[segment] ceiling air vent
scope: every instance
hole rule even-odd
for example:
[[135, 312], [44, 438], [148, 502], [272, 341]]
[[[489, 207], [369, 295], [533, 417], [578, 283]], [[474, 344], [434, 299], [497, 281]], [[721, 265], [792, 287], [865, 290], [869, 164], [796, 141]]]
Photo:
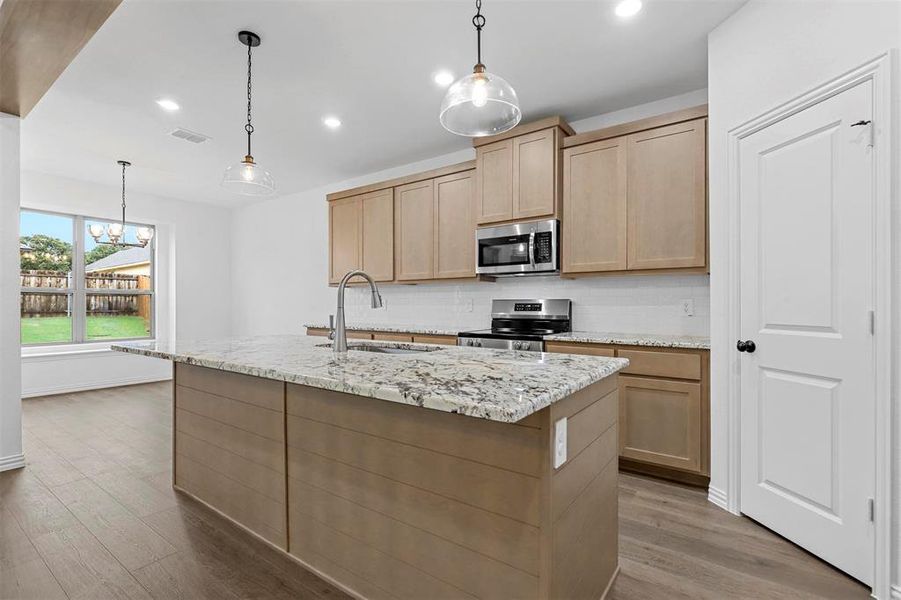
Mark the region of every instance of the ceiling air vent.
[[211, 138], [208, 136], [182, 128], [179, 128], [173, 131], [169, 134], [177, 138], [185, 140], [192, 143], [198, 144], [206, 141]]

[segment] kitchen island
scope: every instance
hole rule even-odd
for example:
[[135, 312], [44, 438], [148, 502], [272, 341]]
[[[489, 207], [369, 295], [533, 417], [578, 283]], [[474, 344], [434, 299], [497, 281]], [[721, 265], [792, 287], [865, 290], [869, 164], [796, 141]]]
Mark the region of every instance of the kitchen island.
[[348, 354], [336, 357], [321, 337], [274, 336], [201, 342], [125, 343], [112, 346], [116, 350], [174, 361], [174, 485], [350, 593], [363, 598], [602, 598], [617, 572], [617, 372], [629, 363], [626, 359], [404, 344], [352, 343]]

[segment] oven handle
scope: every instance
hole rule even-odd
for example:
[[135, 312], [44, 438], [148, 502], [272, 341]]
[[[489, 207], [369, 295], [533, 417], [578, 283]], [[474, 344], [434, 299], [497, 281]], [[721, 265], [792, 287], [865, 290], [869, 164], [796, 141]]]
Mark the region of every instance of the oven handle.
[[528, 251], [530, 265], [534, 268], [535, 266], [535, 240], [536, 234], [534, 228], [530, 233]]

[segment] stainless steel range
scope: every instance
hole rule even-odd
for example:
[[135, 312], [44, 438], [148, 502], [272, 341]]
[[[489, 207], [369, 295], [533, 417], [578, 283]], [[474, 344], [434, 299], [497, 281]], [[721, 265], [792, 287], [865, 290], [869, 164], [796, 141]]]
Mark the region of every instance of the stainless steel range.
[[505, 299], [492, 301], [492, 314], [491, 329], [458, 333], [457, 345], [487, 348], [535, 351], [545, 351], [545, 336], [571, 331], [571, 299]]

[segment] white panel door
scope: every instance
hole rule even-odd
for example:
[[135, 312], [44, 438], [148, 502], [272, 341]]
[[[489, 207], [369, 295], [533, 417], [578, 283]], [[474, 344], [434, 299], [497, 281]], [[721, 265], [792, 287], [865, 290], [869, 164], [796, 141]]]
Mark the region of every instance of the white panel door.
[[869, 126], [851, 124], [872, 119], [872, 85], [867, 81], [750, 135], [739, 143], [741, 243], [741, 341], [753, 340], [757, 350], [741, 354], [741, 511], [860, 580], [871, 584], [873, 573], [873, 532], [867, 507], [875, 486], [875, 412], [874, 345], [870, 321], [874, 295], [873, 256], [874, 207], [873, 168]]

